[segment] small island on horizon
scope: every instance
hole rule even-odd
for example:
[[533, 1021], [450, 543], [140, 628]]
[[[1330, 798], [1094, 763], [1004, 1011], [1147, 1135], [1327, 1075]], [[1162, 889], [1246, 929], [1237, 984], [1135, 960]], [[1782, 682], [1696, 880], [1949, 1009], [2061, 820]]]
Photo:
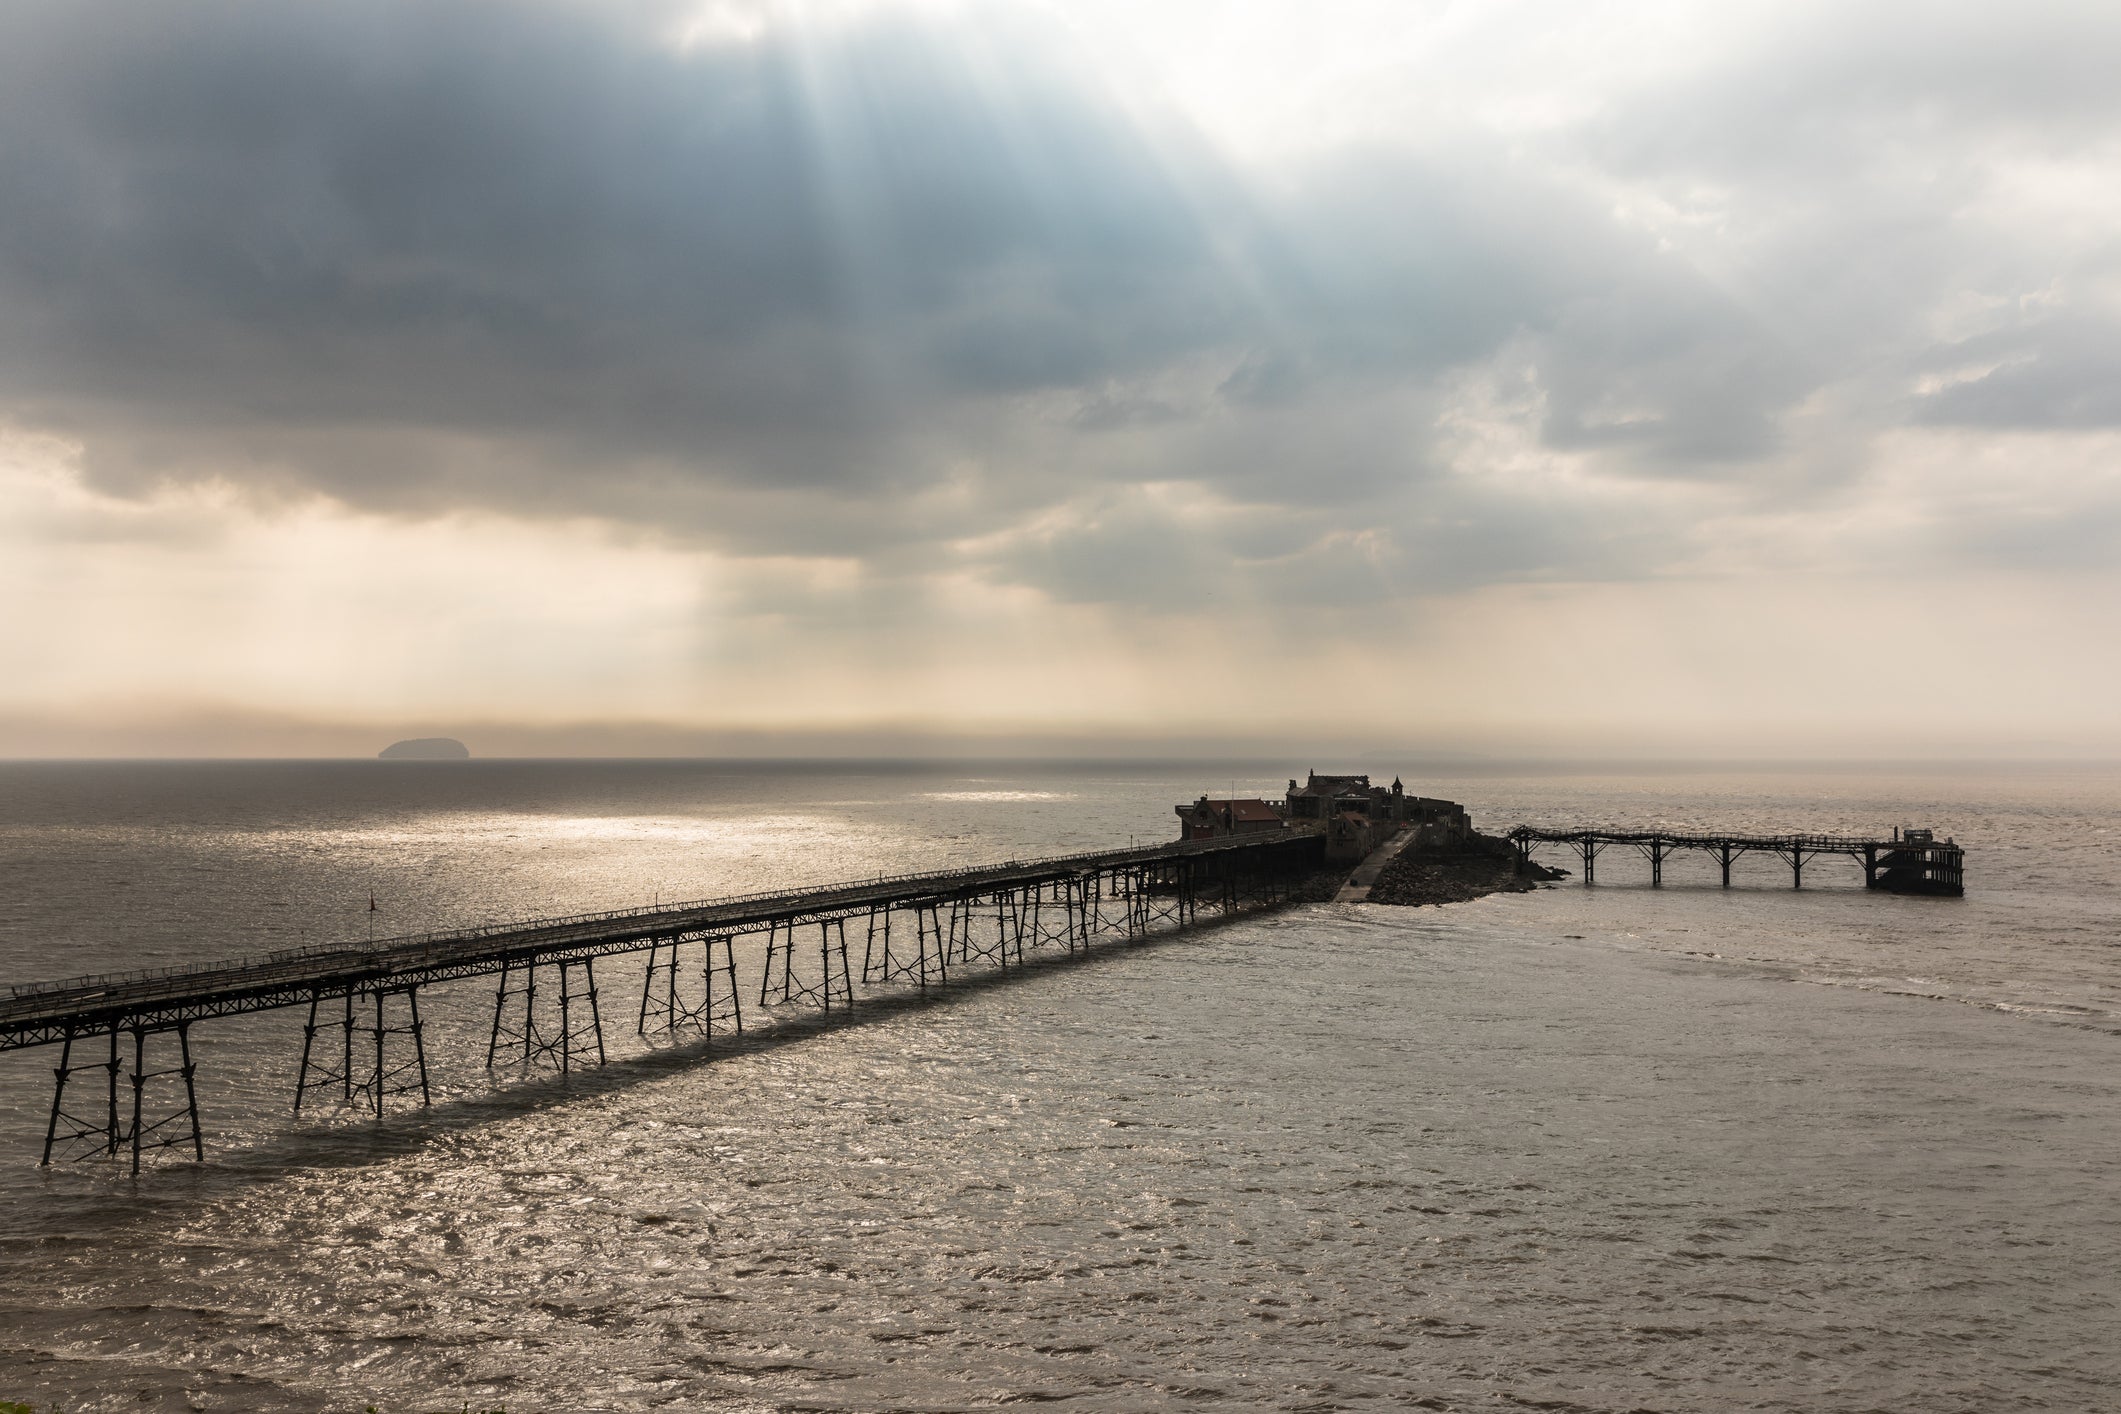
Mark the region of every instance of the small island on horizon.
[[453, 738], [432, 737], [401, 740], [390, 745], [377, 754], [379, 760], [467, 760], [472, 755], [463, 743]]

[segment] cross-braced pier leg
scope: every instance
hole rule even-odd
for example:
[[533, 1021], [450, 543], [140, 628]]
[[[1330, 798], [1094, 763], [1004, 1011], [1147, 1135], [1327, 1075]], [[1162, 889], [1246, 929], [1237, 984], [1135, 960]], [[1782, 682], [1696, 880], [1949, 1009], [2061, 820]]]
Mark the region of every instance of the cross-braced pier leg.
[[[836, 1004], [851, 1011], [853, 1000], [851, 969], [845, 936], [844, 918], [819, 920], [818, 977], [814, 982], [800, 976], [795, 965], [798, 925], [793, 921], [770, 923], [767, 956], [761, 987], [761, 1004], [805, 1002], [816, 1004], [829, 1015]], [[777, 977], [779, 996], [773, 997]]]
[[[761, 1006], [769, 1005], [776, 1000], [782, 1003], [792, 1002], [809, 990], [798, 982], [794, 966], [795, 940], [795, 923], [774, 921], [769, 923], [766, 955], [759, 1000]], [[776, 965], [779, 969], [779, 996], [774, 998]]]
[[[717, 1027], [742, 1031], [742, 1020], [731, 938], [721, 934], [679, 935], [652, 942], [644, 980], [637, 1034], [647, 1034], [651, 1029], [667, 1035], [687, 1025], [711, 1036]], [[680, 979], [682, 950], [696, 940], [703, 947], [697, 995]]]
[[1005, 969], [1013, 962], [1022, 963], [1022, 945], [1020, 931], [1014, 926], [1012, 890], [998, 890], [987, 899], [993, 904], [991, 914], [983, 905], [983, 900], [976, 896], [967, 896], [963, 903], [962, 957], [967, 961], [984, 961]]
[[912, 982], [923, 990], [932, 982], [946, 981], [945, 937], [935, 904], [917, 900], [910, 905], [915, 931], [910, 954], [903, 944], [903, 928], [894, 933], [893, 910], [888, 907], [872, 910], [869, 915], [863, 979], [865, 983]]
[[[49, 1166], [55, 1147], [71, 1148], [80, 1140], [93, 1140], [93, 1147], [75, 1157], [86, 1157], [96, 1154], [114, 1157], [125, 1138], [119, 1116], [120, 1030], [114, 1025], [108, 1032], [108, 1059], [75, 1066], [72, 1061], [77, 1034], [70, 1029], [64, 1036], [59, 1064], [54, 1069], [55, 1084], [41, 1166]], [[65, 1108], [68, 1080], [79, 1070], [106, 1070], [106, 1083], [96, 1115], [76, 1115]]]
[[843, 1009], [851, 1011], [853, 1004], [853, 990], [843, 917], [820, 922], [820, 1004], [829, 1016], [836, 996]]
[[1065, 911], [1065, 938], [1068, 951], [1073, 955], [1087, 955], [1090, 947], [1089, 907], [1087, 882], [1084, 876], [1077, 874], [1065, 880], [1055, 889]]
[[[131, 1155], [131, 1172], [139, 1173], [143, 1150], [182, 1146], [188, 1139], [196, 1161], [203, 1162], [203, 1140], [196, 1099], [195, 1068], [188, 1046], [189, 1021], [180, 1021], [174, 1027], [179, 1043], [179, 1065], [152, 1072], [145, 1069], [147, 1029], [134, 1027], [134, 1058], [131, 1076], [133, 1095], [131, 1122], [128, 1133]], [[149, 1122], [143, 1115], [146, 1090], [152, 1081], [180, 1076], [185, 1090], [185, 1107]]]
[[[506, 1057], [525, 1067], [542, 1066], [567, 1075], [577, 1063], [603, 1065], [607, 1058], [601, 1024], [599, 997], [592, 958], [512, 963], [503, 969], [497, 991], [487, 1064], [491, 1070], [498, 1058]], [[541, 970], [557, 974], [558, 987], [545, 987], [546, 1003], [540, 1007], [538, 980]], [[510, 1018], [510, 1001], [519, 1002]], [[520, 976], [521, 986], [510, 986]]]
[[[1068, 903], [1068, 884], [1064, 881], [1037, 883], [1015, 894], [1015, 922], [1019, 939], [1027, 941], [1033, 949], [1058, 944], [1072, 952], [1074, 948], [1073, 912]], [[1053, 921], [1056, 914], [1059, 919], [1058, 925]]]
[[952, 961], [963, 966], [982, 961], [1006, 968], [1013, 959], [1020, 963], [1022, 959], [1021, 938], [1012, 931], [1009, 907], [1003, 891], [993, 895], [994, 910], [990, 916], [983, 907], [980, 896], [972, 894], [959, 895], [951, 900], [947, 954]]
[[[325, 996], [313, 993], [304, 1030], [304, 1040], [293, 1112], [299, 1116], [312, 1091], [335, 1087], [339, 1089], [342, 1101], [350, 1106], [353, 1087], [352, 1040], [355, 1028], [354, 993], [342, 993], [343, 1018], [336, 1022], [319, 1022], [320, 1010]], [[340, 1049], [340, 1062], [335, 1070], [324, 1062], [315, 1043], [319, 1032], [327, 1027], [335, 1027], [342, 1032], [343, 1045]]]
[[944, 956], [951, 965], [968, 966], [970, 959], [970, 949], [967, 936], [969, 929], [964, 898], [958, 897], [950, 900]]
[[948, 982], [949, 961], [946, 932], [940, 906], [931, 901], [915, 905], [917, 932], [918, 964], [920, 985], [925, 988], [931, 978], [939, 984]]
[[1082, 944], [1086, 953], [1097, 936], [1109, 927], [1104, 915], [1104, 902], [1107, 895], [1104, 871], [1092, 869], [1081, 878], [1081, 892]]
[[1183, 885], [1176, 868], [1160, 862], [1150, 861], [1130, 866], [1122, 877], [1128, 903], [1127, 932], [1130, 940], [1144, 938], [1160, 924], [1182, 927], [1186, 921]]
[[888, 907], [880, 910], [873, 909], [867, 914], [864, 953], [863, 980], [865, 985], [870, 985], [889, 973], [894, 962], [891, 949], [891, 911]]
[[[55, 1070], [55, 1089], [42, 1164], [49, 1164], [55, 1148], [88, 1139], [90, 1146], [74, 1157], [115, 1157], [122, 1151], [129, 1152], [131, 1171], [138, 1174], [144, 1153], [167, 1147], [192, 1147], [195, 1160], [203, 1161], [203, 1137], [197, 1102], [194, 1064], [189, 1049], [189, 1020], [162, 1026], [113, 1027], [109, 1031], [109, 1061], [83, 1066], [72, 1065], [73, 1034], [65, 1037], [60, 1065]], [[100, 1068], [107, 1071], [101, 1116], [76, 1115], [65, 1108], [65, 1090], [74, 1071]], [[184, 1093], [183, 1106], [149, 1119], [148, 1092], [155, 1082], [180, 1078]], [[177, 1035], [178, 1063], [155, 1071], [147, 1068], [148, 1037], [173, 1031]], [[131, 1094], [129, 1119], [119, 1104], [119, 1077], [124, 1068], [120, 1058], [119, 1030], [130, 1030], [133, 1040], [129, 1078]]]
[[997, 939], [996, 945], [999, 964], [1005, 968], [1012, 963], [1021, 966], [1024, 961], [1023, 922], [1018, 891], [1013, 889], [998, 892], [995, 897], [995, 924]]
[[[361, 1082], [353, 1086], [356, 1097], [365, 1097], [377, 1118], [383, 1115], [387, 1096], [418, 1093], [422, 1107], [432, 1104], [424, 1050], [424, 1030], [417, 1004], [417, 986], [398, 989], [379, 989], [370, 993], [372, 1016], [368, 1030], [372, 1048], [371, 1061]], [[386, 1018], [387, 999], [394, 994], [403, 996], [407, 1014], [403, 1020], [393, 1025]], [[390, 1041], [394, 1036], [410, 1039], [412, 1055], [392, 1060]]]
[[[325, 997], [313, 995], [304, 1034], [304, 1044], [294, 1109], [298, 1115], [312, 1092], [338, 1088], [343, 1105], [382, 1117], [389, 1096], [417, 1094], [423, 1107], [431, 1104], [431, 1091], [424, 1047], [424, 1025], [419, 1012], [416, 985], [341, 994], [344, 1012], [339, 1020], [318, 1021]], [[326, 1062], [315, 1043], [319, 1030], [340, 1029], [343, 1040], [337, 1069]], [[405, 1016], [395, 1021], [389, 1016], [389, 999], [395, 995], [404, 999]], [[353, 1039], [357, 1030], [364, 1033], [363, 1053], [357, 1063]], [[364, 1026], [356, 1020], [364, 999], [369, 1015]], [[409, 1041], [410, 1053], [405, 1055], [394, 1040]]]

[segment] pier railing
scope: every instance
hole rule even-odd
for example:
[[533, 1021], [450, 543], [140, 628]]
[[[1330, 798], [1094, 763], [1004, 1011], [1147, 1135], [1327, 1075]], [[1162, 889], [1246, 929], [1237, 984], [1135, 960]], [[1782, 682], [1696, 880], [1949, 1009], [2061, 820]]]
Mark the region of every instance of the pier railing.
[[[380, 1117], [390, 1096], [429, 1097], [420, 989], [475, 976], [498, 976], [486, 1064], [557, 1070], [602, 1063], [607, 1052], [595, 962], [621, 954], [647, 954], [636, 1018], [641, 1035], [744, 1029], [734, 940], [749, 936], [765, 943], [755, 1005], [815, 1007], [829, 1019], [852, 1010], [858, 986], [910, 985], [924, 991], [969, 968], [1021, 966], [1030, 950], [1053, 946], [1079, 957], [1109, 937], [1135, 942], [1155, 931], [1284, 902], [1323, 860], [1325, 836], [1311, 829], [1290, 830], [899, 873], [815, 885], [274, 951], [258, 956], [15, 985], [0, 1000], [0, 1051], [50, 1044], [61, 1046], [44, 1153], [116, 1157], [175, 1145], [204, 1153], [188, 1031], [208, 1018], [307, 1005], [294, 1110], [329, 1102]], [[69, 1079], [82, 1071], [101, 1075], [90, 1101], [69, 1100]], [[176, 1062], [148, 1065], [148, 1041], [172, 1032]], [[180, 1079], [182, 1099], [155, 1118], [148, 1099]], [[120, 1105], [121, 1081], [129, 1079], [130, 1109]]]
[[1222, 839], [1092, 851], [932, 870], [879, 874], [874, 879], [840, 880], [813, 886], [763, 890], [692, 900], [479, 924], [375, 939], [317, 944], [160, 967], [129, 970], [15, 984], [7, 989], [7, 1000], [34, 998], [80, 989], [107, 988], [168, 979], [186, 979], [227, 970], [340, 958], [381, 957], [413, 950], [587, 926], [715, 912], [794, 897], [920, 884], [957, 882], [1029, 868], [1096, 867], [1230, 849], [1232, 840]]

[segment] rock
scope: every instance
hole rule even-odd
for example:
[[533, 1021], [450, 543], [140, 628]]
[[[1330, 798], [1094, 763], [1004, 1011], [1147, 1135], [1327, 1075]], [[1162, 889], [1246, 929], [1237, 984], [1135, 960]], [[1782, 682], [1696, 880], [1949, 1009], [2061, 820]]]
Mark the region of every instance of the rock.
[[1559, 877], [1557, 873], [1533, 862], [1522, 874], [1517, 869], [1513, 848], [1506, 841], [1474, 833], [1460, 849], [1443, 850], [1410, 848], [1388, 862], [1369, 892], [1368, 902], [1407, 906], [1467, 902], [1496, 892], [1530, 892], [1539, 882]]
[[378, 754], [380, 760], [469, 760], [470, 752], [463, 743], [453, 738], [438, 737], [401, 740], [393, 743]]

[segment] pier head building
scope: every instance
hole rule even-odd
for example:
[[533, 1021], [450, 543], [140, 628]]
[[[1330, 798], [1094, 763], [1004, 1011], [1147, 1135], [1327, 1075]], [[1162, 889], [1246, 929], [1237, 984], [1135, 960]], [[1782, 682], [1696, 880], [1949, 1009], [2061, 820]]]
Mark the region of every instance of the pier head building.
[[1473, 831], [1464, 807], [1451, 801], [1408, 794], [1397, 777], [1389, 787], [1373, 784], [1368, 775], [1322, 775], [1313, 771], [1302, 784], [1291, 777], [1284, 799], [1276, 802], [1259, 799], [1214, 799], [1204, 795], [1192, 803], [1173, 807], [1182, 822], [1182, 839], [1211, 839], [1254, 832], [1301, 828], [1325, 834], [1329, 859], [1359, 859], [1404, 828], [1423, 832], [1413, 843], [1417, 847], [1441, 848], [1463, 846]]

